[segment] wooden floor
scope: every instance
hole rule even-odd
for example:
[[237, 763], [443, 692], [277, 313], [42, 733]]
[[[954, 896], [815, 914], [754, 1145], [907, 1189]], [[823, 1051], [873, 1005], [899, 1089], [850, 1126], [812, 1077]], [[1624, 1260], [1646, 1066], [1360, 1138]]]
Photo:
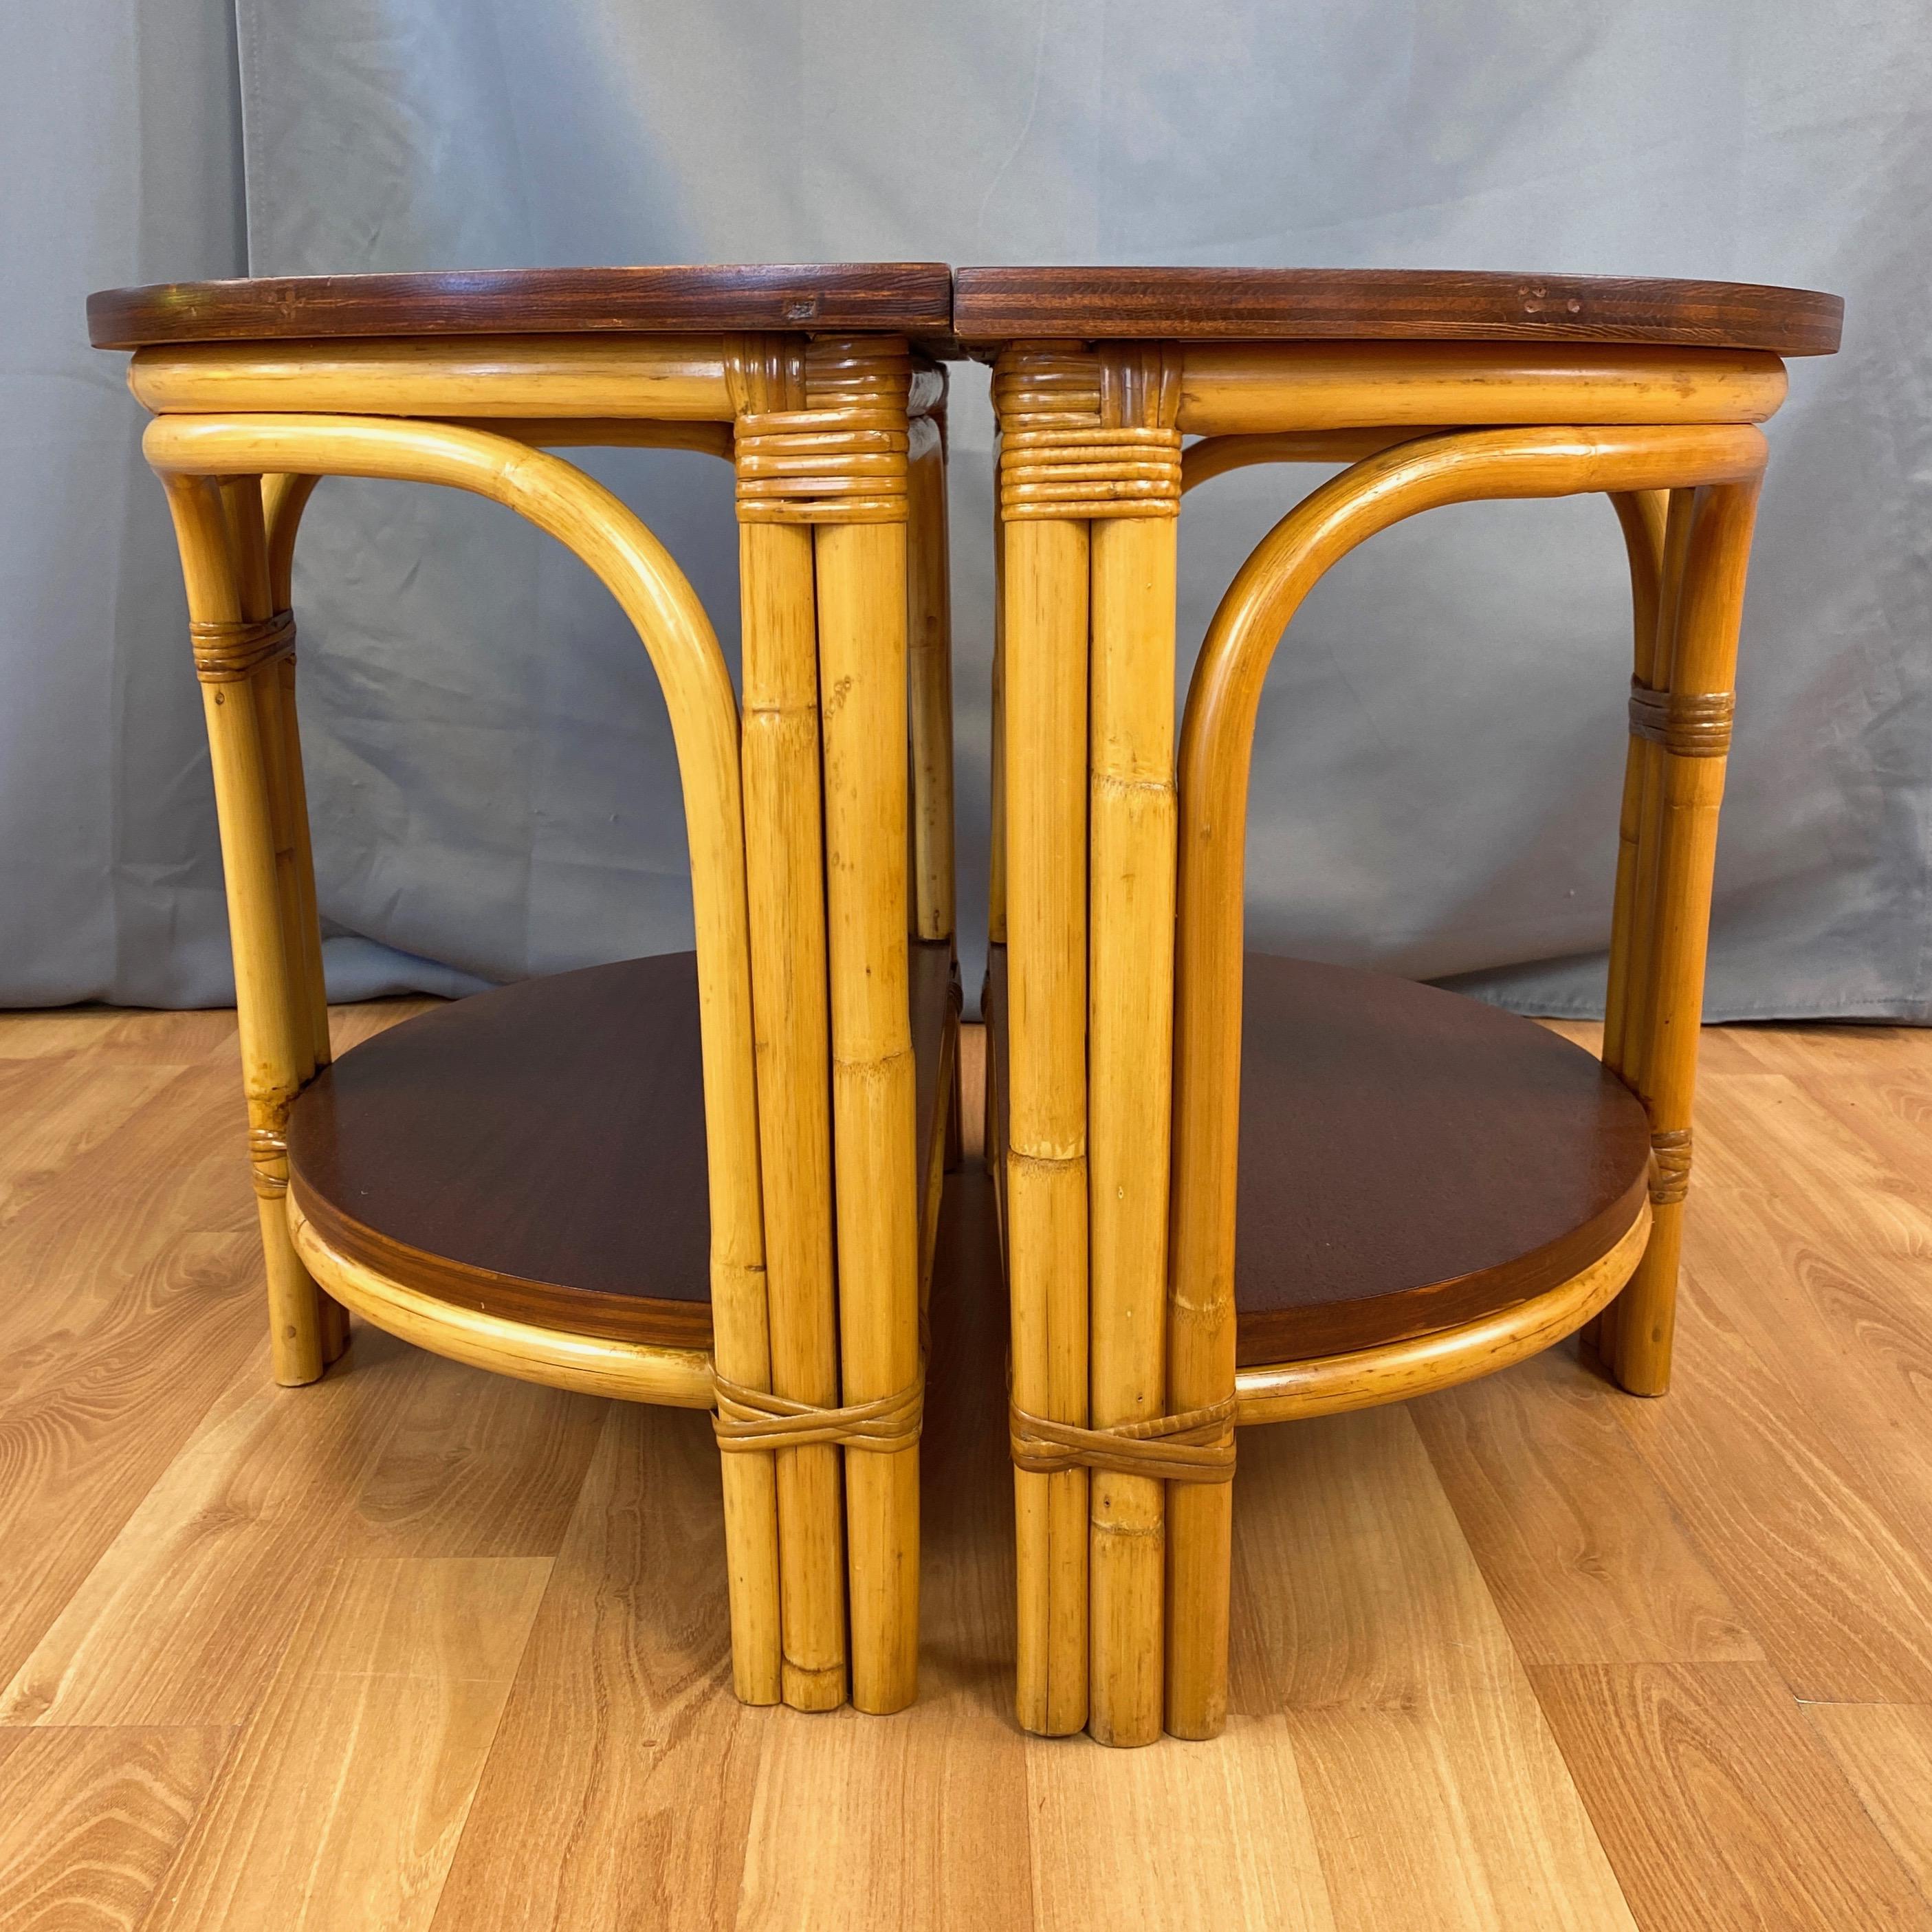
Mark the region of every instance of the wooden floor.
[[[950, 1180], [926, 1441], [924, 1695], [892, 1720], [742, 1710], [728, 1693], [718, 1483], [705, 1417], [616, 1406], [485, 1377], [361, 1328], [344, 1370], [304, 1391], [268, 1384], [230, 1016], [86, 1012], [0, 1017], [0, 1926], [212, 1928], [1932, 1928], [1932, 1032], [1731, 1029], [1708, 1034], [1677, 1391], [1658, 1403], [1615, 1394], [1563, 1350], [1479, 1384], [1393, 1410], [1244, 1433], [1237, 1517], [1233, 1718], [1222, 1741], [1125, 1753], [1022, 1737], [1009, 1718], [1013, 1615], [999, 1306], [981, 1172]], [[345, 1042], [411, 1009], [394, 1004], [337, 1016]]]

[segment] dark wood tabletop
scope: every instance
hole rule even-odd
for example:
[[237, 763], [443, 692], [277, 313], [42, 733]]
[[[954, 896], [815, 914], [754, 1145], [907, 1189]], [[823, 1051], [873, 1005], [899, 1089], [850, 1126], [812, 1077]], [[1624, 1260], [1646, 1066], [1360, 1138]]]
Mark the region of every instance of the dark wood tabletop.
[[164, 284], [97, 292], [88, 298], [89, 338], [95, 347], [125, 349], [160, 344], [466, 334], [650, 333], [798, 331], [944, 335], [950, 326], [951, 274], [944, 262], [667, 266], [313, 276]]
[[1000, 266], [960, 268], [954, 272], [953, 335], [967, 346], [1030, 338], [1214, 340], [1450, 340], [1574, 341], [1761, 350], [1784, 356], [1832, 354], [1840, 346], [1843, 299], [1814, 290], [1707, 281], [1430, 270]]

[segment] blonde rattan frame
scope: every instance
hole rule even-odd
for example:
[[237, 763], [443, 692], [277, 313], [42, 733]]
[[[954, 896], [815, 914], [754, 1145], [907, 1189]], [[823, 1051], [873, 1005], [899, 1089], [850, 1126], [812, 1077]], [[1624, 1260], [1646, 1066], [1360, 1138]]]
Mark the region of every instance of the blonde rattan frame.
[[[346, 1344], [345, 1308], [423, 1346], [502, 1373], [637, 1400], [733, 1410], [723, 1466], [735, 1688], [745, 1700], [824, 1709], [845, 1698], [880, 1712], [910, 1702], [916, 1684], [921, 1203], [938, 1196], [917, 1167], [907, 970], [908, 934], [951, 939], [950, 646], [944, 605], [943, 375], [896, 338], [772, 336], [206, 345], [141, 352], [130, 386], [156, 414], [146, 442], [174, 508], [206, 701], [234, 941], [252, 1169], [260, 1198], [277, 1379], [312, 1382]], [[328, 1057], [320, 939], [295, 715], [290, 574], [301, 512], [322, 475], [377, 476], [456, 486], [501, 502], [567, 545], [602, 578], [638, 628], [664, 690], [685, 794], [698, 943], [711, 1215], [713, 1353], [614, 1343], [466, 1311], [333, 1251], [289, 1190], [284, 1124], [292, 1098]], [[744, 570], [744, 709], [695, 594], [650, 532], [606, 490], [540, 445], [680, 446], [736, 460]], [[922, 857], [910, 885], [906, 742]], [[920, 651], [908, 663], [908, 549]], [[946, 1105], [955, 1059], [948, 1036], [938, 1104]]]

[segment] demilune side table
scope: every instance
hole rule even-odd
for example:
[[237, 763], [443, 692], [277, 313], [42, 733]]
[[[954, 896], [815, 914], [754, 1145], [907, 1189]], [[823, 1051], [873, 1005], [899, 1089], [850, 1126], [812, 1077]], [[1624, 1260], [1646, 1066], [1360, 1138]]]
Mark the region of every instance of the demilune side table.
[[[129, 376], [177, 526], [211, 748], [235, 960], [238, 1015], [278, 1381], [311, 1382], [346, 1346], [345, 1311], [458, 1360], [568, 1388], [717, 1412], [736, 1691], [748, 1702], [831, 1708], [848, 1690], [860, 1707], [895, 1711], [916, 1691], [922, 1294], [932, 1250], [957, 1046], [942, 369], [916, 345], [948, 328], [946, 268], [916, 263], [354, 276], [165, 285], [95, 295], [88, 315], [97, 346], [136, 350]], [[686, 812], [697, 950], [524, 982], [385, 1031], [332, 1064], [295, 694], [291, 563], [303, 506], [322, 476], [387, 477], [466, 489], [508, 507], [570, 548], [610, 589], [649, 651], [669, 707]], [[734, 463], [742, 589], [742, 704], [705, 612], [672, 560], [636, 515], [553, 449], [618, 443], [688, 448]]]
[[[1769, 418], [1785, 395], [1784, 358], [1835, 350], [1843, 304], [1816, 292], [1720, 284], [1438, 272], [964, 268], [955, 274], [955, 338], [992, 365], [999, 454], [989, 1131], [1008, 1264], [1018, 1572], [1018, 1719], [1028, 1730], [1126, 1744], [1214, 1736], [1225, 1721], [1234, 1429], [1396, 1400], [1502, 1367], [1582, 1327], [1625, 1390], [1660, 1395], [1667, 1384], [1717, 820], [1731, 726], [1738, 623]], [[1243, 952], [1244, 822], [1256, 713], [1269, 661], [1301, 601], [1329, 566], [1379, 530], [1442, 504], [1590, 492], [1609, 495], [1628, 546], [1636, 636], [1602, 1061], [1528, 1022], [1426, 986]], [[1299, 461], [1346, 464], [1262, 539], [1222, 599], [1195, 670], [1174, 758], [1174, 536], [1184, 493], [1238, 466]]]

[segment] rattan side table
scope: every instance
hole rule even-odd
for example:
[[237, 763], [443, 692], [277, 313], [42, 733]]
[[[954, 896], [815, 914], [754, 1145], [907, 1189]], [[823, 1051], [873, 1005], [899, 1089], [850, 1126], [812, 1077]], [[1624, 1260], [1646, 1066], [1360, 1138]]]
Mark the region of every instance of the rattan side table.
[[[898, 1709], [916, 1690], [922, 1285], [932, 1251], [956, 1050], [942, 370], [915, 345], [947, 328], [950, 278], [942, 265], [897, 264], [360, 276], [163, 286], [97, 294], [88, 311], [96, 346], [136, 350], [130, 377], [177, 525], [213, 760], [278, 1381], [313, 1382], [346, 1346], [345, 1311], [459, 1360], [565, 1388], [718, 1411], [736, 1690], [748, 1702], [836, 1706], [850, 1694], [866, 1710]], [[617, 597], [652, 658], [670, 713], [687, 815], [698, 951], [526, 982], [405, 1023], [331, 1062], [295, 697], [290, 566], [303, 505], [322, 476], [394, 478], [470, 490], [508, 506], [572, 549]], [[742, 704], [695, 594], [650, 530], [554, 447], [659, 444], [705, 450], [736, 464], [742, 608]]]
[[[1661, 1394], [1668, 1373], [1718, 811], [1730, 730], [1738, 616], [1769, 417], [1785, 394], [1784, 356], [1833, 352], [1843, 305], [1814, 292], [1716, 284], [1425, 272], [1010, 268], [957, 271], [953, 329], [970, 352], [992, 359], [1000, 447], [990, 1115], [1009, 1272], [1019, 1572], [1018, 1716], [1025, 1728], [1126, 1744], [1214, 1735], [1225, 1718], [1234, 1428], [1396, 1400], [1499, 1368], [1592, 1322], [1600, 1358], [1626, 1390]], [[1430, 507], [1480, 498], [1608, 494], [1629, 548], [1636, 652], [1602, 1063], [1526, 1022], [1426, 987], [1243, 953], [1243, 872], [1249, 759], [1263, 677], [1282, 631], [1324, 570], [1374, 533]], [[1174, 538], [1183, 491], [1239, 465], [1300, 460], [1352, 465], [1290, 512], [1257, 546], [1222, 602], [1195, 672], [1174, 758]]]

